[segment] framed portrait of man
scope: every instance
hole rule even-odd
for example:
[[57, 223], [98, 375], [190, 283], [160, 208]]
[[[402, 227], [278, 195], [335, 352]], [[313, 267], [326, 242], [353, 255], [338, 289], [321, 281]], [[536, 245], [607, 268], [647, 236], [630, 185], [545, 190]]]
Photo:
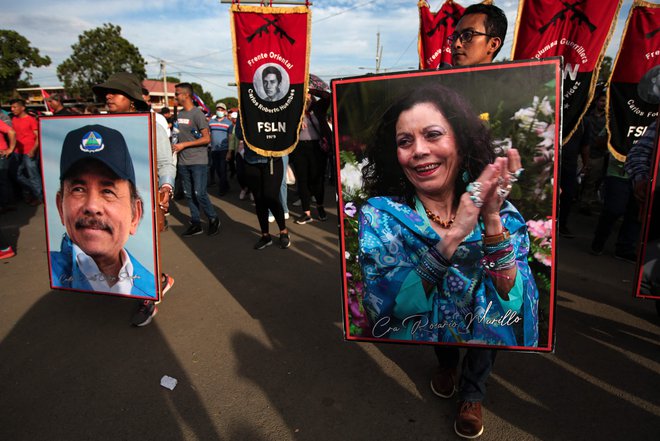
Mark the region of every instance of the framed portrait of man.
[[646, 130], [644, 134], [631, 149], [626, 158], [626, 166], [633, 169], [640, 177], [634, 176], [633, 185], [635, 195], [641, 203], [643, 213], [642, 218], [642, 227], [641, 246], [638, 254], [634, 292], [635, 297], [660, 300], [660, 167], [660, 156], [658, 149], [660, 142], [657, 126], [660, 119], [656, 119]]
[[560, 123], [562, 96], [561, 59], [554, 58], [445, 69], [340, 79], [332, 82], [337, 159], [345, 339], [358, 341], [410, 343], [546, 352], [554, 351], [555, 257], [555, 223], [558, 201], [558, 148], [561, 144]]
[[155, 189], [154, 164], [153, 122], [150, 114], [115, 114], [87, 116], [46, 117], [40, 120], [41, 153], [50, 279], [51, 288], [159, 301], [160, 297], [158, 278], [159, 270], [158, 235], [155, 206], [157, 193]]

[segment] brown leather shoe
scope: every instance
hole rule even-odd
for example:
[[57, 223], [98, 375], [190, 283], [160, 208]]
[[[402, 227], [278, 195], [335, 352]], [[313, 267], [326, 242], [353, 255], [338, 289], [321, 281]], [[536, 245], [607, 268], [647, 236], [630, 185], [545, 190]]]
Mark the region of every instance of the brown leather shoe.
[[455, 385], [457, 372], [456, 368], [446, 368], [438, 367], [432, 376], [430, 385], [432, 392], [436, 395], [443, 398], [449, 398], [454, 395], [456, 389]]
[[454, 427], [456, 434], [463, 438], [472, 439], [476, 438], [482, 435], [484, 429], [483, 424], [481, 406], [481, 402], [460, 401], [459, 404], [458, 413], [454, 423]]

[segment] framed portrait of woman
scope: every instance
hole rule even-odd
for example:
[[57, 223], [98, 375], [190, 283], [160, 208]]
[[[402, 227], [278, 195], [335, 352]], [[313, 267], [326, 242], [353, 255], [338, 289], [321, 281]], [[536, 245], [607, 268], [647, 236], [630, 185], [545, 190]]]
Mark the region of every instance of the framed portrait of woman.
[[151, 113], [131, 114], [53, 116], [40, 119], [41, 159], [51, 288], [158, 301], [160, 297], [158, 235], [155, 205], [157, 196], [154, 164], [153, 123]]
[[558, 200], [558, 161], [562, 91], [561, 59], [553, 58], [426, 71], [400, 73], [340, 79], [332, 82], [342, 258], [344, 334], [347, 340], [498, 348], [513, 350], [547, 352], [554, 350], [555, 258], [555, 223]]

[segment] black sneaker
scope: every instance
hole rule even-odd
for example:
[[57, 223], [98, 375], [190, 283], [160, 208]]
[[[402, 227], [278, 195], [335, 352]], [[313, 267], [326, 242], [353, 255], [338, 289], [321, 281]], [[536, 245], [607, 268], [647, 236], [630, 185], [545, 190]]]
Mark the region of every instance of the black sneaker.
[[280, 248], [285, 249], [290, 247], [291, 243], [290, 238], [288, 233], [281, 233], [279, 237], [279, 244]]
[[207, 231], [208, 236], [213, 236], [218, 234], [220, 230], [220, 221], [218, 217], [214, 219], [210, 220], [209, 224], [208, 233]]
[[192, 223], [188, 228], [182, 235], [182, 237], [189, 237], [197, 235], [202, 234], [203, 230], [200, 224], [198, 223]]
[[317, 207], [317, 208], [319, 219], [322, 221], [326, 221], [328, 218], [325, 210], [324, 207], [320, 206]]
[[132, 318], [132, 326], [142, 327], [147, 325], [150, 323], [157, 312], [157, 308], [154, 302], [149, 300], [144, 300]]
[[296, 218], [294, 222], [297, 224], [301, 224], [300, 225], [312, 222], [312, 218], [308, 215], [304, 214]]
[[254, 249], [257, 250], [261, 250], [273, 244], [272, 239], [270, 235], [267, 236], [262, 236], [258, 242], [254, 245]]

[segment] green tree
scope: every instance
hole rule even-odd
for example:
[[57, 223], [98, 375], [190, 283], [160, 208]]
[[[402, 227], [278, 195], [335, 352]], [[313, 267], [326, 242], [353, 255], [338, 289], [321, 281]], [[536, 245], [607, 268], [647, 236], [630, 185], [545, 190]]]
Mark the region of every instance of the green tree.
[[235, 97], [226, 97], [218, 100], [226, 104], [228, 108], [237, 108], [238, 106], [238, 99]]
[[[0, 58], [0, 98], [8, 98], [20, 84], [31, 80], [31, 73], [26, 70], [26, 68], [47, 66], [51, 64], [51, 59], [47, 56], [41, 56], [38, 49], [30, 46], [30, 41], [15, 31], [9, 30], [0, 30], [0, 50], [2, 55]], [[21, 79], [24, 74], [25, 78]]]
[[72, 46], [73, 54], [57, 67], [57, 74], [67, 90], [73, 95], [85, 98], [92, 96], [91, 86], [104, 81], [113, 73], [124, 71], [132, 72], [142, 79], [146, 76], [145, 61], [137, 47], [132, 44], [121, 36], [121, 27], [107, 23], [100, 27], [86, 31], [78, 37], [78, 42]]
[[605, 56], [601, 64], [599, 72], [599, 81], [604, 82], [608, 82], [612, 71], [612, 67], [613, 61], [610, 56]]

